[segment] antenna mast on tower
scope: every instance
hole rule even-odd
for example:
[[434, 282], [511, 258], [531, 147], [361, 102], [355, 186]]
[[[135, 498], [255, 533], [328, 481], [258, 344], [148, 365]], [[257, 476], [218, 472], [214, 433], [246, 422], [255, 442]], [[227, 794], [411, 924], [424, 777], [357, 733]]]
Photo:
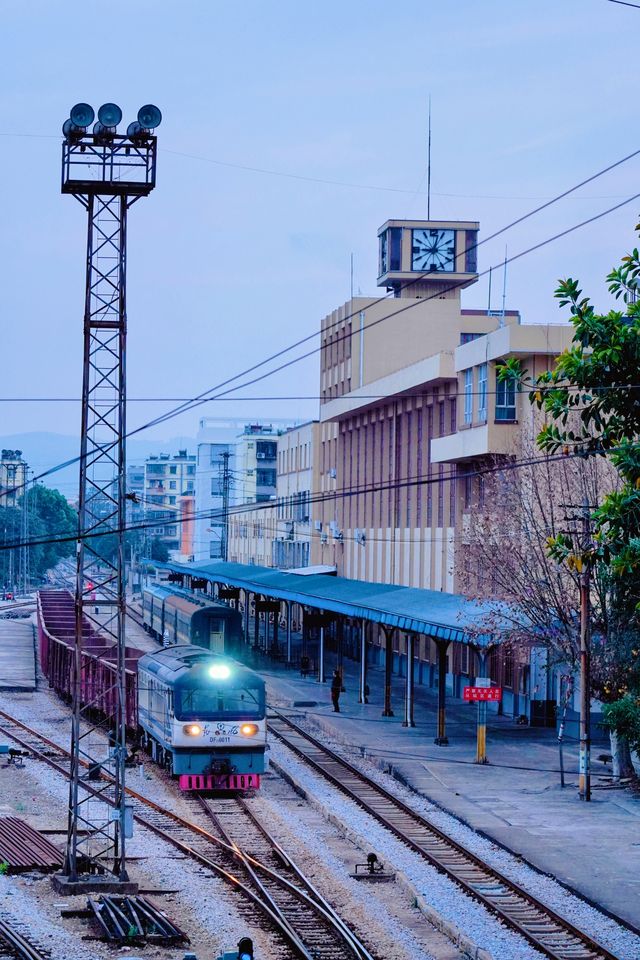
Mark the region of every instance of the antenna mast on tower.
[[431, 220], [430, 211], [431, 181], [431, 96], [429, 96], [428, 115], [428, 158], [427, 181], [427, 220]]

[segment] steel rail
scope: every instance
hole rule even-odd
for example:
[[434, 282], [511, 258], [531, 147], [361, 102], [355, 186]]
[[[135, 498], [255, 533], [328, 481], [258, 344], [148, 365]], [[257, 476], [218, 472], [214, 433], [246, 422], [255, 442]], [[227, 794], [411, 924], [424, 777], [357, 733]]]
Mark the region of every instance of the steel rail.
[[[255, 876], [255, 869], [265, 872], [268, 877], [276, 877], [280, 886], [307, 908], [319, 915], [339, 941], [337, 946], [325, 941], [320, 948], [320, 954], [323, 958], [329, 951], [329, 956], [344, 957], [344, 946], [349, 950], [349, 955], [359, 960], [373, 960], [372, 956], [364, 945], [345, 923], [334, 909], [318, 891], [291, 858], [271, 835], [242, 797], [224, 798], [226, 802], [231, 800], [247, 817], [251, 823], [270, 846], [278, 860], [289, 868], [302, 886], [298, 886], [279, 874], [270, 872], [262, 862], [249, 854], [235, 842], [221, 821], [220, 814], [211, 808], [212, 801], [199, 796], [198, 800], [201, 806], [229, 845], [235, 850], [250, 873]], [[273, 902], [272, 896], [259, 878], [255, 878], [265, 891], [265, 895]]]
[[[414, 811], [409, 806], [280, 712], [272, 708], [275, 717], [269, 717], [268, 727], [287, 747], [438, 870], [446, 875], [467, 893], [552, 960], [621, 960], [617, 956], [513, 881], [509, 879]], [[416, 839], [416, 829], [423, 834], [422, 839]], [[406, 823], [402, 827], [398, 821], [403, 819]]]
[[[279, 916], [252, 890], [231, 873], [212, 860], [178, 839], [175, 835], [161, 828], [138, 813], [134, 813], [134, 819], [143, 826], [162, 838], [188, 857], [195, 860], [248, 897], [252, 903], [263, 911], [281, 934], [297, 960], [314, 960], [302, 943], [299, 942]], [[226, 844], [196, 825], [143, 796], [127, 787], [126, 793], [136, 800], [194, 833], [199, 835], [218, 847], [227, 848]], [[70, 771], [15, 733], [2, 727], [0, 731], [11, 738], [66, 778], [70, 779]], [[0, 718], [12, 723], [69, 759], [70, 755], [67, 750], [4, 711], [0, 710]], [[82, 789], [98, 794], [89, 785], [85, 784]], [[233, 849], [229, 848], [227, 852], [233, 856]], [[87, 767], [86, 761], [81, 761], [82, 766]]]
[[[189, 857], [212, 871], [245, 895], [265, 913], [284, 938], [296, 958], [303, 960], [315, 960], [280, 909], [266, 892], [264, 885], [255, 875], [256, 871], [262, 872], [273, 881], [306, 901], [309, 907], [323, 914], [323, 908], [310, 897], [300, 891], [291, 882], [233, 844], [229, 843], [127, 786], [126, 792], [131, 798], [222, 851], [226, 856], [244, 864], [265, 900], [232, 873], [178, 838], [175, 834], [155, 823], [139, 813], [134, 812], [135, 820]], [[0, 727], [0, 731], [14, 740], [68, 779], [70, 774], [64, 767], [12, 731]], [[0, 717], [39, 739], [44, 745], [68, 758], [69, 752], [61, 746], [6, 712], [0, 709]], [[346, 936], [344, 942], [349, 942], [352, 956], [359, 960], [374, 960], [353, 934], [349, 930], [350, 942]], [[325, 916], [326, 922], [332, 922], [330, 916]], [[91, 792], [91, 788], [85, 783], [84, 788]]]
[[43, 953], [33, 944], [24, 937], [15, 929], [4, 918], [0, 917], [0, 941], [5, 943], [17, 956], [21, 960], [46, 960], [47, 955]]

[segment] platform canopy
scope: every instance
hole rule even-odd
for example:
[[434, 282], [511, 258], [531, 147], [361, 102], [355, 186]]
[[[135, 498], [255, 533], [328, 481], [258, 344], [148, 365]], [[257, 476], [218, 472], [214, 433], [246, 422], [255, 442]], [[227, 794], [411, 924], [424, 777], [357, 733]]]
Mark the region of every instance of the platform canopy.
[[517, 626], [517, 617], [507, 606], [496, 601], [480, 601], [459, 595], [423, 589], [357, 580], [323, 574], [313, 574], [303, 577], [296, 573], [265, 567], [227, 562], [189, 564], [153, 562], [156, 567], [187, 576], [243, 589], [270, 598], [297, 603], [316, 610], [333, 612], [350, 618], [367, 620], [404, 631], [430, 636], [439, 639], [483, 646], [490, 646], [508, 639]]

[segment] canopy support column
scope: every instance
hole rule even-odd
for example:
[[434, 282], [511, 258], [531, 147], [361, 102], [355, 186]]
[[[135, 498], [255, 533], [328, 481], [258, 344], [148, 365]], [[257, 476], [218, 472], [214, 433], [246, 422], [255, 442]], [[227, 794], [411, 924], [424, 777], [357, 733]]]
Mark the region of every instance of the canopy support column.
[[415, 638], [413, 633], [407, 633], [406, 639], [407, 643], [406, 647], [407, 665], [405, 696], [405, 709], [403, 727], [415, 727], [414, 714], [414, 642]]
[[292, 617], [292, 601], [285, 601], [286, 605], [286, 636], [287, 650], [286, 654], [287, 658], [287, 663], [290, 664], [291, 660], [291, 649]]
[[249, 590], [245, 589], [244, 592], [244, 640], [246, 645], [250, 644], [249, 643], [249, 616], [250, 598], [250, 594]]
[[258, 608], [258, 594], [254, 594], [254, 648], [258, 651], [260, 640], [259, 630], [260, 620], [260, 614]]
[[324, 625], [319, 626], [318, 656], [318, 682], [323, 683], [325, 682], [324, 660]]
[[366, 634], [366, 621], [363, 617], [361, 621], [360, 636], [360, 667], [359, 692], [358, 703], [368, 703], [367, 689], [367, 657]]
[[449, 641], [439, 640], [435, 640], [438, 654], [438, 680], [437, 735], [433, 743], [441, 746], [448, 745], [449, 741], [446, 735], [446, 684], [447, 662], [447, 652], [449, 645]]
[[279, 611], [274, 611], [273, 637], [272, 644], [272, 651], [274, 657], [278, 655], [278, 642], [279, 620]]
[[395, 628], [382, 625], [385, 636], [385, 677], [384, 700], [384, 707], [382, 716], [386, 717], [390, 717], [394, 716], [391, 704], [392, 663], [393, 661], [393, 648], [392, 641]]

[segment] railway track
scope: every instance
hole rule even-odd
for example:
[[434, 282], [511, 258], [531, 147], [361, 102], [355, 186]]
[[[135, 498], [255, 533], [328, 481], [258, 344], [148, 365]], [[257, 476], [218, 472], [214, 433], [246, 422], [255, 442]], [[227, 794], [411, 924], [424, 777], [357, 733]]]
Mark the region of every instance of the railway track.
[[[199, 798], [199, 803], [227, 843], [242, 853], [246, 869], [253, 874], [255, 861], [268, 866], [274, 873], [255, 878], [262, 884], [265, 895], [276, 909], [282, 910], [300, 938], [308, 947], [312, 956], [318, 960], [342, 960], [346, 955], [365, 959], [370, 955], [295, 863], [270, 834], [242, 797], [223, 798]], [[272, 882], [277, 870], [279, 879], [284, 869], [290, 882], [288, 886]]]
[[401, 801], [287, 717], [277, 712], [269, 718], [269, 730], [294, 753], [437, 869], [448, 877], [502, 921], [523, 936], [539, 951], [553, 960], [620, 960], [616, 956], [514, 882], [508, 879], [426, 820]]
[[[236, 839], [227, 839], [218, 819], [224, 813], [215, 809], [214, 802], [190, 797], [187, 801], [194, 811], [194, 820], [188, 820], [128, 787], [127, 792], [132, 799], [136, 821], [231, 886], [242, 896], [254, 923], [256, 907], [281, 942], [281, 960], [375, 960], [366, 947], [319, 894], [251, 813], [245, 815], [262, 837], [261, 853], [267, 853], [272, 865], [264, 863], [238, 844]], [[58, 744], [5, 712], [0, 710], [0, 733], [11, 738], [32, 754], [68, 778], [69, 753]], [[195, 820], [213, 821], [223, 834], [223, 838], [217, 837]]]
[[50, 954], [43, 951], [28, 939], [17, 927], [15, 921], [6, 919], [6, 915], [0, 915], [0, 957], [4, 957], [21, 960], [48, 960]]

